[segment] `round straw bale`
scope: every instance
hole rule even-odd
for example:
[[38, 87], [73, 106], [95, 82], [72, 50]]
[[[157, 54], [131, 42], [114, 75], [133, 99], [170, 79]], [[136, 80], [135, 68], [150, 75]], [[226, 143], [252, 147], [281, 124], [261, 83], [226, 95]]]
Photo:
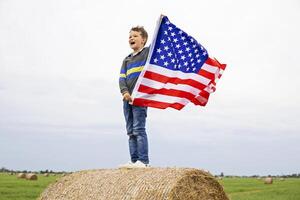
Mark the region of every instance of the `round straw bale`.
[[17, 176], [17, 178], [26, 178], [26, 174], [24, 173], [18, 173]]
[[101, 200], [187, 200], [197, 200], [201, 199], [210, 200], [229, 200], [222, 187], [214, 177], [210, 174], [201, 170], [185, 168], [140, 168], [138, 169], [109, 169], [91, 170], [76, 172], [64, 177], [60, 178], [57, 182], [52, 184], [46, 188], [39, 198], [39, 200], [69, 200], [78, 199]]
[[38, 178], [36, 174], [30, 173], [28, 174], [26, 174], [26, 179], [29, 180], [37, 180]]
[[272, 184], [273, 182], [273, 181], [272, 177], [268, 177], [264, 179], [264, 183], [267, 184]]
[[44, 176], [47, 177], [50, 175], [47, 173], [45, 173]]

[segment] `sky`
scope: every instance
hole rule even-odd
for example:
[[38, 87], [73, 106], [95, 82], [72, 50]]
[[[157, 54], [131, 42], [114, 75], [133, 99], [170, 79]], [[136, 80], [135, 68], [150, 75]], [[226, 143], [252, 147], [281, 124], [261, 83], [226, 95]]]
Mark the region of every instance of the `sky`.
[[115, 168], [129, 160], [128, 142], [122, 108], [122, 100], [118, 85], [119, 71], [123, 60], [131, 51], [128, 44], [129, 28], [142, 24], [149, 33], [148, 46], [151, 42], [156, 23], [161, 13], [167, 16], [170, 21], [193, 37], [205, 47], [211, 57], [215, 57], [221, 62], [228, 65], [216, 89], [205, 108], [190, 104], [180, 111], [169, 109], [164, 110], [149, 108], [146, 127], [148, 136], [150, 163], [152, 167], [190, 167], [208, 170], [213, 174], [236, 175], [276, 175], [300, 173], [300, 124], [299, 65], [297, 61], [300, 53], [300, 0], [254, 0], [248, 1], [228, 0], [222, 1], [184, 0], [149, 1], [139, 0], [124, 1], [80, 0], [0, 0], [0, 167], [17, 170], [35, 170], [76, 171], [88, 169]]

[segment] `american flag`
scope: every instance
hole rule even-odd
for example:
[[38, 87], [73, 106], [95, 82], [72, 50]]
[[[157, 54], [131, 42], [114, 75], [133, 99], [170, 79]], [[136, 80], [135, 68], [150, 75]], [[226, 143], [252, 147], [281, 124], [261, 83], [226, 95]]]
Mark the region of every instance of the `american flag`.
[[215, 59], [210, 58], [205, 48], [192, 37], [171, 23], [166, 16], [162, 16], [160, 19], [156, 28], [156, 33], [153, 39], [147, 61], [143, 70], [136, 84], [132, 94], [133, 100], [133, 105], [151, 107], [163, 109], [170, 107], [179, 110], [183, 108], [187, 104], [191, 102], [196, 105], [205, 106], [208, 101], [210, 93], [215, 91], [216, 82], [221, 78], [222, 74], [225, 69], [226, 65], [220, 63]]

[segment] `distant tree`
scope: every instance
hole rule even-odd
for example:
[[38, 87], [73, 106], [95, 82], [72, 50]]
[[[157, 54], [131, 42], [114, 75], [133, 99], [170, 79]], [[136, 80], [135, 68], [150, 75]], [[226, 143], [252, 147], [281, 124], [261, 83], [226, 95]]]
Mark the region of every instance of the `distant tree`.
[[222, 172], [221, 171], [220, 177], [224, 177], [224, 173]]

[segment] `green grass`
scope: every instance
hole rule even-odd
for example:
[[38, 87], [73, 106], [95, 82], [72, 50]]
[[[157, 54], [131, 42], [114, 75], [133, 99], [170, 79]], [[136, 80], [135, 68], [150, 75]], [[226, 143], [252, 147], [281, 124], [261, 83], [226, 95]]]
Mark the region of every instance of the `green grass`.
[[[279, 179], [275, 179], [272, 185], [265, 185], [262, 180], [258, 180], [254, 178], [225, 178], [219, 181], [223, 186], [226, 192], [231, 200], [300, 200], [300, 179], [292, 178], [285, 179], [284, 181], [280, 181]], [[52, 176], [46, 177], [39, 175], [37, 181], [29, 181], [22, 179], [17, 179], [15, 175], [11, 175], [3, 173], [0, 173], [0, 200], [32, 200], [36, 199], [39, 195], [50, 183], [54, 182], [61, 176]]]
[[231, 200], [300, 200], [300, 179], [294, 178], [289, 178], [282, 181], [278, 179], [274, 179], [273, 184], [268, 185], [263, 183], [263, 180], [259, 180], [255, 178], [226, 178], [218, 182], [220, 182], [223, 186], [226, 192]]
[[10, 175], [6, 173], [0, 173], [0, 200], [32, 200], [36, 199], [43, 190], [51, 183], [55, 181], [58, 177], [59, 176], [53, 176], [45, 177], [41, 175], [38, 175], [38, 180], [34, 181], [31, 181], [23, 179], [19, 179], [14, 175]]

